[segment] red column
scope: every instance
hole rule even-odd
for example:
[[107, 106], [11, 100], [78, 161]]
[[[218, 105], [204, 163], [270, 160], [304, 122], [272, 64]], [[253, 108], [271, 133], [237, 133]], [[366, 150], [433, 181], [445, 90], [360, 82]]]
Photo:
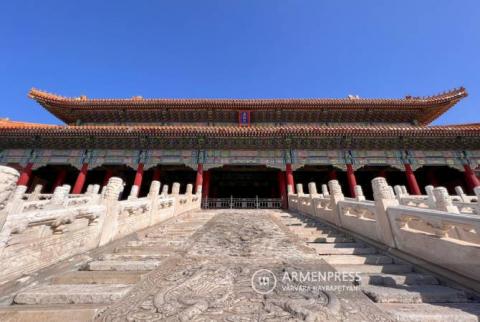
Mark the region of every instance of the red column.
[[84, 163], [77, 177], [76, 181], [72, 190], [72, 194], [79, 194], [81, 193], [85, 182], [88, 169], [88, 163]]
[[353, 168], [351, 164], [347, 164], [347, 178], [349, 187], [350, 195], [350, 196], [354, 198], [355, 196], [355, 187], [357, 183], [356, 184], [356, 180]]
[[387, 178], [386, 177], [386, 170], [383, 169], [379, 171], [378, 176], [379, 177]]
[[337, 171], [334, 169], [330, 169], [332, 170], [329, 170], [328, 174], [329, 180], [337, 180]]
[[406, 172], [407, 181], [410, 192], [414, 195], [421, 195], [421, 192], [414, 173], [410, 164], [404, 164], [404, 165]]
[[55, 181], [52, 187], [52, 191], [53, 191], [59, 186], [63, 185], [66, 177], [67, 172], [65, 168], [61, 168], [58, 173]]
[[210, 179], [211, 175], [210, 170], [209, 172], [208, 170], [203, 172], [204, 178], [202, 188], [202, 198], [208, 198], [209, 194]]
[[143, 163], [139, 163], [137, 167], [137, 169], [134, 180], [133, 185], [138, 186], [140, 191], [140, 189], [142, 183], [143, 177], [144, 165]]
[[152, 181], [160, 181], [160, 170], [157, 165], [157, 167], [154, 168], [153, 176], [152, 177]]
[[293, 174], [292, 168], [291, 164], [286, 163], [286, 176], [287, 186], [291, 186], [293, 193], [295, 190], [295, 186]]
[[470, 165], [466, 164], [464, 165], [465, 173], [465, 178], [471, 190], [472, 188], [472, 191], [475, 187], [480, 186], [480, 182], [474, 171], [471, 169]]
[[278, 181], [280, 196], [281, 196], [282, 206], [283, 209], [287, 209], [288, 207], [288, 199], [286, 187], [285, 173], [283, 171], [279, 171], [281, 172], [278, 172]]
[[29, 162], [23, 169], [21, 174], [17, 182], [17, 186], [18, 185], [28, 186], [28, 184], [30, 180], [32, 172], [33, 163]]
[[113, 175], [113, 171], [111, 169], [107, 168], [105, 172], [105, 174], [102, 186], [106, 186], [107, 185], [109, 180]]
[[195, 191], [196, 191], [198, 186], [202, 186], [203, 184], [203, 164], [199, 163], [197, 166], [196, 180], [195, 183]]
[[430, 185], [437, 187], [439, 185], [438, 182], [434, 168], [429, 168], [426, 173], [427, 179]]

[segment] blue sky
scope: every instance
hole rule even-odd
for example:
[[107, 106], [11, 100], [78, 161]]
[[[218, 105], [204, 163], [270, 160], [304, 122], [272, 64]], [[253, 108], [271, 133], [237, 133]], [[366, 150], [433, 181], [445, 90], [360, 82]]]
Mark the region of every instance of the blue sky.
[[436, 124], [479, 122], [480, 88], [480, 0], [429, 0], [387, 1], [254, 0], [130, 1], [55, 1], [51, 0], [35, 1], [3, 1], [0, 5], [0, 33], [2, 44], [0, 48], [0, 116], [16, 120], [53, 123], [61, 122], [27, 97], [28, 90], [33, 87], [67, 96], [110, 97], [129, 97], [137, 95], [150, 97], [263, 98], [345, 97], [350, 93], [363, 97], [394, 97], [431, 95], [454, 87], [465, 86], [470, 95], [438, 120]]

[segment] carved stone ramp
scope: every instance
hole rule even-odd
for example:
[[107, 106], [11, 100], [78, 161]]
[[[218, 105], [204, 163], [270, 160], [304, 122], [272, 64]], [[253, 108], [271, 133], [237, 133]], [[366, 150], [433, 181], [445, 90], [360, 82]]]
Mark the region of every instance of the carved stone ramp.
[[[296, 282], [289, 280], [300, 272], [334, 272], [333, 268], [321, 259], [287, 228], [277, 217], [285, 212], [268, 210], [216, 210], [216, 216], [195, 233], [189, 240], [186, 252], [170, 256], [163, 261], [160, 267], [147, 274], [126, 297], [110, 306], [97, 317], [97, 321], [318, 321], [393, 321], [379, 309], [359, 290], [350, 291], [345, 287], [352, 287], [351, 283], [336, 282], [328, 283], [313, 281]], [[268, 289], [274, 276], [277, 282], [276, 287]], [[336, 286], [329, 290], [324, 290], [313, 286]], [[260, 272], [268, 274], [258, 280], [254, 277]], [[266, 283], [256, 285], [260, 281]]]
[[[375, 303], [377, 307], [390, 316], [395, 321], [480, 321], [480, 305], [477, 294], [472, 294], [460, 288], [443, 285], [442, 281], [431, 275], [415, 271], [413, 266], [385, 254], [362, 250], [370, 247], [361, 241], [354, 241], [354, 238], [319, 220], [297, 214], [282, 214], [277, 217], [294, 233], [319, 254], [318, 257], [323, 259], [340, 272], [358, 272], [359, 278], [356, 282], [364, 293]], [[335, 239], [319, 238], [317, 236], [330, 236], [335, 235]], [[338, 252], [350, 248], [351, 252]]]

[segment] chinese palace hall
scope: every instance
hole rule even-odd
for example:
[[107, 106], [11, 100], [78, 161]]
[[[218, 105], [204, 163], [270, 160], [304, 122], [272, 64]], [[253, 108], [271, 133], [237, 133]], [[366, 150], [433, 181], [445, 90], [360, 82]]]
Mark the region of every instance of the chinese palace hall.
[[133, 186], [137, 186], [140, 195], [145, 195], [152, 180], [171, 186], [173, 182], [180, 182], [184, 191], [186, 183], [195, 183], [195, 187], [202, 186], [202, 198], [276, 198], [286, 207], [287, 186], [303, 183], [304, 192], [308, 193], [307, 183], [315, 182], [319, 185], [337, 178], [346, 195], [353, 195], [355, 184], [361, 185], [367, 198], [371, 198], [371, 179], [380, 176], [385, 177], [390, 185], [405, 185], [410, 194], [424, 194], [424, 185], [445, 186], [452, 194], [458, 185], [471, 192], [475, 186], [480, 185], [476, 173], [480, 168], [480, 123], [435, 126], [430, 124], [468, 95], [463, 87], [439, 94], [423, 97], [408, 96], [397, 99], [386, 98], [368, 99], [350, 95], [339, 99], [148, 99], [139, 96], [119, 99], [94, 99], [83, 96], [69, 98], [34, 89], [28, 95], [65, 124], [61, 125], [39, 124], [0, 119], [0, 163], [14, 167], [21, 173], [18, 184], [28, 186], [30, 190], [41, 184], [44, 193], [50, 193], [56, 187], [63, 184], [71, 185], [73, 193], [83, 193], [89, 184], [105, 185], [111, 176], [121, 177], [125, 183], [123, 199], [128, 196]]

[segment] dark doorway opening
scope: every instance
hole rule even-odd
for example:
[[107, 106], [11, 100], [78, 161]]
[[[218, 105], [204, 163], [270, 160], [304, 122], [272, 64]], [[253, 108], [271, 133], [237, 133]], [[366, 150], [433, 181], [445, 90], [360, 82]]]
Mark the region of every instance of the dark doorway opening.
[[260, 198], [281, 198], [278, 180], [278, 172], [281, 170], [269, 168], [265, 166], [226, 166], [219, 168], [210, 169], [211, 175], [209, 191], [209, 198]]

